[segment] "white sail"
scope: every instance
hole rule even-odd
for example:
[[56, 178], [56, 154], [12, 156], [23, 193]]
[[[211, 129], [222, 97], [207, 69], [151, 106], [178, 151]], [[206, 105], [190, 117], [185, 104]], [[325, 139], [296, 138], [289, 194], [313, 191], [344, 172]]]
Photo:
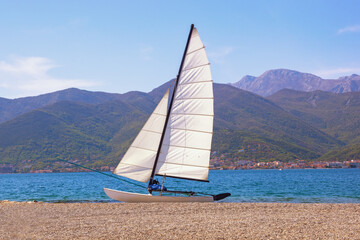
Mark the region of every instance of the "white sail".
[[167, 91], [141, 130], [120, 162], [116, 168], [113, 173], [119, 175], [132, 179], [143, 182], [147, 182], [150, 178], [159, 146], [161, 137], [166, 119], [168, 104], [169, 90]]
[[208, 180], [208, 174], [213, 128], [213, 118], [214, 114], [213, 105], [213, 95], [212, 80], [209, 62], [202, 42], [195, 27], [191, 34], [190, 40], [181, 71], [172, 106], [162, 145], [160, 154], [156, 169], [156, 174], [161, 175], [200, 180]]

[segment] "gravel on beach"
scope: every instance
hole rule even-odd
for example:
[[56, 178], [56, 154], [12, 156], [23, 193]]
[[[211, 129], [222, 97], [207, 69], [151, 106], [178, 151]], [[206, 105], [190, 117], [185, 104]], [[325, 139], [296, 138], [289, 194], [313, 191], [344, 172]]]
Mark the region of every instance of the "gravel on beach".
[[42, 203], [32, 203], [0, 201], [0, 239], [158, 239], [295, 239], [360, 239], [360, 204], [288, 203], [154, 203]]

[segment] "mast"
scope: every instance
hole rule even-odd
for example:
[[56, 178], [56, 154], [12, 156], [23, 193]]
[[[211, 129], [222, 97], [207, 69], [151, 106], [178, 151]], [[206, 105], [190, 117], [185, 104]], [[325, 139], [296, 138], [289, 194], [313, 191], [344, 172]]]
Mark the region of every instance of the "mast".
[[155, 172], [158, 161], [160, 154], [160, 152], [164, 137], [166, 128], [169, 120], [170, 114], [172, 107], [174, 98], [178, 84], [180, 78], [181, 70], [182, 70], [186, 55], [187, 51], [190, 41], [193, 29], [194, 29], [194, 24], [191, 24], [190, 32], [189, 33], [186, 46], [184, 51], [182, 59], [177, 76], [173, 91], [171, 98], [170, 103], [167, 114], [163, 130], [161, 138], [156, 157], [153, 167], [151, 175], [148, 186], [149, 186], [152, 184], [155, 174]]

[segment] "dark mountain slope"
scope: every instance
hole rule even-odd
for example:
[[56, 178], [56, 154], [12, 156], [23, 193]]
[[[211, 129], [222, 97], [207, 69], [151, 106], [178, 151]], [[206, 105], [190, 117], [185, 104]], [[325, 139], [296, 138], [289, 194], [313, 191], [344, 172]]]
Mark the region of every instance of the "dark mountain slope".
[[360, 159], [360, 143], [356, 143], [358, 144], [349, 145], [342, 148], [332, 150], [320, 157], [319, 160], [330, 161], [328, 160], [337, 161], [347, 161]]
[[309, 150], [320, 153], [324, 153], [333, 147], [343, 144], [334, 138], [322, 132], [285, 111], [281, 108], [272, 102], [249, 92], [238, 89], [227, 85], [219, 84], [214, 84], [215, 94], [215, 129], [225, 128], [232, 129], [237, 129], [261, 135], [265, 137], [288, 142]]
[[[98, 160], [102, 160], [113, 151], [111, 141], [117, 132], [124, 128], [129, 128], [134, 120], [143, 124], [147, 114], [131, 105], [119, 101], [115, 101], [98, 105], [81, 104], [72, 102], [60, 102], [46, 107], [42, 109], [32, 111], [0, 125], [0, 159], [4, 162], [11, 162], [17, 164], [22, 161], [27, 160], [43, 162], [47, 160], [53, 160], [57, 157], [94, 161]], [[118, 144], [122, 146], [123, 142], [116, 142]]]
[[299, 118], [307, 122], [329, 134], [347, 143], [353, 143], [360, 142], [360, 92], [353, 92], [338, 94], [320, 91], [308, 92], [303, 92], [286, 89], [278, 92], [268, 97], [268, 99], [274, 102]]

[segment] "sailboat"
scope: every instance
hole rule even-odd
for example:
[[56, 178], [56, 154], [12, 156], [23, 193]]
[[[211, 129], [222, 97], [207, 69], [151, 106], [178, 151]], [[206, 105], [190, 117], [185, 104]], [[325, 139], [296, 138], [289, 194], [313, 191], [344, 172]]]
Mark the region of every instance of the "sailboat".
[[159, 183], [155, 176], [163, 176], [163, 184], [166, 177], [176, 178], [208, 182], [209, 165], [213, 130], [214, 107], [213, 86], [209, 63], [204, 47], [197, 30], [192, 23], [178, 74], [174, 84], [171, 96], [168, 89], [123, 157], [112, 173], [141, 182], [148, 182], [148, 194], [128, 192], [104, 188], [105, 193], [114, 200], [126, 202], [210, 202], [220, 200], [231, 195], [229, 192], [215, 195], [199, 193], [188, 191], [170, 191], [164, 185]]

